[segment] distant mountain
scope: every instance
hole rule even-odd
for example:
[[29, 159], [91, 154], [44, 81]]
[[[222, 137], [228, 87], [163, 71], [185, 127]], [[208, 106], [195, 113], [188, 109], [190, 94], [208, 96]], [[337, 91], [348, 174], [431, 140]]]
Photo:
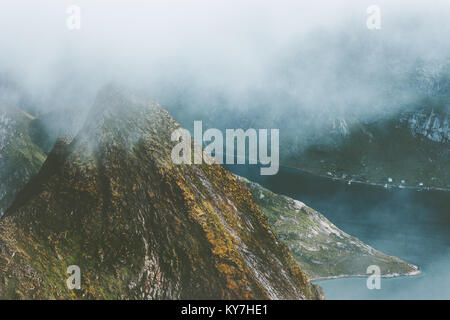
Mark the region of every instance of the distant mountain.
[[29, 132], [30, 125], [33, 121], [34, 117], [17, 107], [0, 102], [0, 217], [12, 202], [17, 191], [21, 189], [32, 176], [37, 174], [46, 156], [42, 149], [33, 142]]
[[[323, 297], [319, 288], [311, 284], [286, 247], [271, 229], [266, 218], [253, 200], [247, 187], [220, 165], [173, 165], [170, 156], [172, 145], [170, 133], [179, 126], [158, 104], [146, 102], [121, 89], [109, 85], [99, 95], [83, 128], [74, 139], [62, 138], [58, 140], [38, 174], [20, 191], [0, 223], [0, 298], [46, 299], [50, 298], [79, 299], [252, 299], [318, 299]], [[66, 286], [68, 265], [79, 265], [82, 274], [81, 290], [69, 290]]]
[[286, 165], [296, 167], [315, 173], [349, 181], [357, 181], [378, 184], [388, 186], [413, 187], [424, 188], [428, 187], [450, 189], [450, 174], [448, 160], [450, 156], [450, 140], [449, 114], [450, 100], [439, 98], [425, 100], [415, 107], [410, 107], [393, 115], [389, 115], [363, 122], [352, 119], [340, 119], [331, 124], [327, 138], [311, 144], [303, 150], [287, 155], [282, 162]]
[[287, 244], [295, 259], [310, 279], [320, 279], [355, 276], [367, 276], [366, 271], [368, 266], [373, 265], [379, 266], [383, 276], [413, 275], [419, 273], [417, 267], [395, 257], [384, 254], [340, 230], [322, 215], [301, 202], [282, 195], [276, 194], [255, 183], [251, 182], [244, 178], [238, 178], [249, 187], [255, 201], [267, 217], [271, 226], [283, 242]]

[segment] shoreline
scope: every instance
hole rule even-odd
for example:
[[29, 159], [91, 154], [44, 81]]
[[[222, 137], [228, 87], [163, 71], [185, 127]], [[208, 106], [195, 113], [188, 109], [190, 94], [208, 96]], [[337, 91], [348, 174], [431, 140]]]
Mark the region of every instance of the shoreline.
[[335, 176], [325, 175], [327, 174], [321, 174], [304, 169], [292, 166], [284, 165], [279, 166], [287, 169], [294, 170], [304, 173], [328, 179], [345, 183], [350, 185], [353, 184], [359, 184], [371, 186], [378, 187], [385, 189], [390, 189], [394, 188], [401, 189], [408, 189], [418, 191], [443, 191], [450, 192], [450, 188], [438, 187], [423, 186], [421, 187], [417, 186], [399, 185], [389, 184], [387, 183], [385, 184], [373, 182], [366, 182], [357, 180], [347, 179]]
[[[366, 278], [372, 274], [360, 274], [358, 275], [345, 275], [331, 276], [325, 277], [309, 278], [310, 282], [317, 282], [329, 280], [334, 280], [348, 278]], [[417, 266], [417, 270], [411, 271], [407, 273], [399, 273], [385, 274], [381, 275], [381, 278], [395, 278], [404, 277], [417, 276], [422, 274], [422, 273]]]

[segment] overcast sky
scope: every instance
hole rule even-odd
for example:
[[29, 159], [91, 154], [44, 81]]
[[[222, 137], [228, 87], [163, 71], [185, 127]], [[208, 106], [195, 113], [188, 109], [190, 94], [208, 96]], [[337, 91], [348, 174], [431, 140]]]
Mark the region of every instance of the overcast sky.
[[[1, 2], [0, 15], [0, 71], [10, 74], [33, 95], [50, 99], [57, 92], [64, 92], [66, 100], [77, 99], [77, 95], [90, 95], [107, 82], [116, 81], [132, 87], [153, 91], [159, 96], [165, 85], [192, 86], [192, 90], [218, 92], [237, 101], [251, 90], [282, 92], [286, 95], [302, 96], [306, 105], [334, 104], [323, 100], [324, 92], [336, 100], [336, 108], [346, 108], [344, 101], [359, 99], [366, 100], [376, 95], [379, 89], [371, 83], [366, 83], [367, 74], [381, 73], [378, 66], [384, 63], [386, 52], [393, 56], [405, 57], [405, 65], [417, 57], [442, 59], [448, 52], [448, 44], [450, 3], [446, 1], [331, 1], [277, 1], [191, 0], [112, 1], [88, 0], [84, 1], [6, 0]], [[368, 30], [366, 26], [367, 6], [377, 4], [381, 10], [381, 30]], [[71, 4], [81, 7], [81, 30], [69, 30], [66, 25], [67, 16], [66, 10]], [[359, 79], [354, 74], [363, 67], [360, 74], [366, 74]], [[356, 61], [354, 68], [342, 68]], [[348, 90], [338, 85], [347, 82]], [[364, 60], [373, 53], [371, 60]]]

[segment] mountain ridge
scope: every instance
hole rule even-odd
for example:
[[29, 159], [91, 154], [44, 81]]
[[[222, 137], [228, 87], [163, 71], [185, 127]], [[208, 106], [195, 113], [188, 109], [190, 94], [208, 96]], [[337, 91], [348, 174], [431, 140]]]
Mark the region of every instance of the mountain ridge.
[[[289, 252], [271, 229], [264, 215], [252, 200], [249, 190], [220, 165], [174, 165], [169, 161], [172, 144], [169, 133], [180, 126], [159, 105], [142, 101], [114, 87], [106, 87], [99, 95], [84, 127], [72, 141], [60, 139], [41, 170], [41, 178], [30, 184], [35, 192], [24, 192], [0, 221], [0, 294], [2, 298], [79, 299], [268, 299], [322, 299], [323, 295], [318, 287], [310, 283]], [[82, 273], [82, 289], [70, 291], [65, 285], [68, 276], [65, 272], [68, 265], [79, 265]], [[51, 166], [53, 171], [44, 173]]]

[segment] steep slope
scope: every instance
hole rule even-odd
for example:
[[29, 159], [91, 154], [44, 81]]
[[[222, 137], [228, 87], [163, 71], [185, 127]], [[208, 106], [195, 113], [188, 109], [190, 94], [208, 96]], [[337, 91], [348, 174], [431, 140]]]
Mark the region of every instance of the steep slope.
[[0, 217], [6, 209], [11, 203], [17, 191], [20, 190], [29, 179], [38, 172], [45, 159], [45, 154], [32, 140], [29, 134], [29, 127], [34, 118], [26, 112], [15, 107], [0, 102]]
[[382, 276], [410, 275], [419, 274], [418, 268], [395, 257], [386, 255], [340, 230], [322, 215], [301, 202], [282, 195], [278, 195], [264, 188], [258, 184], [251, 182], [244, 178], [238, 178], [247, 185], [252, 192], [254, 200], [263, 211], [267, 217], [271, 226], [283, 242], [287, 244], [297, 262], [310, 279], [317, 279], [353, 276], [366, 276], [367, 266], [376, 265], [380, 267]]
[[[0, 298], [129, 299], [167, 299], [200, 298], [249, 299], [253, 298], [290, 299], [313, 299], [322, 298], [319, 288], [310, 283], [289, 252], [288, 248], [280, 242], [270, 227], [264, 215], [253, 201], [249, 189], [219, 165], [174, 165], [169, 155], [174, 144], [170, 138], [171, 132], [179, 126], [158, 104], [145, 102], [122, 90], [109, 86], [100, 93], [83, 129], [69, 144], [67, 139], [59, 139], [39, 173], [25, 186], [0, 222]], [[81, 290], [68, 290], [66, 286], [66, 270], [69, 265], [79, 265], [82, 276]]]

